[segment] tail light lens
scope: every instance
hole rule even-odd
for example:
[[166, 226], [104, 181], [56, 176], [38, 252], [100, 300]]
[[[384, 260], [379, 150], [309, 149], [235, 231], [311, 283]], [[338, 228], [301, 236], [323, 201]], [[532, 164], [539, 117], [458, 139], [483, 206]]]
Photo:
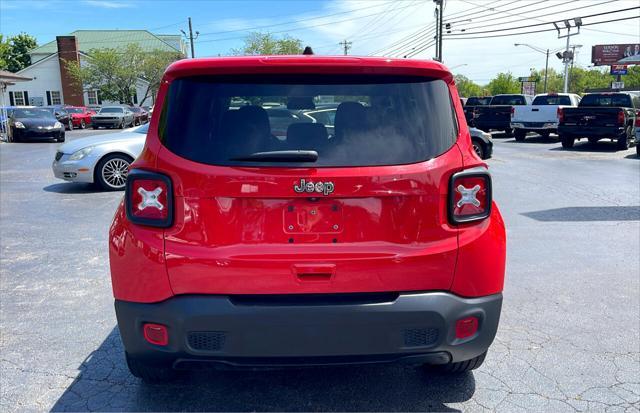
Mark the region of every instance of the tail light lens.
[[125, 196], [126, 217], [133, 223], [143, 225], [157, 227], [168, 227], [172, 225], [173, 217], [173, 197], [171, 181], [167, 176], [152, 172], [134, 169], [130, 171], [127, 177]]
[[624, 111], [621, 110], [618, 112], [617, 121], [619, 125], [624, 125], [625, 121], [625, 115]]
[[564, 112], [562, 108], [557, 108], [557, 115], [559, 122], [560, 123], [564, 122]]
[[511, 118], [513, 118], [515, 113], [515, 107], [511, 106], [510, 110], [511, 116]]
[[448, 213], [450, 221], [454, 224], [478, 221], [486, 219], [491, 213], [492, 193], [491, 177], [486, 168], [480, 167], [470, 169], [454, 174], [450, 181], [448, 205]]
[[456, 334], [456, 339], [462, 339], [473, 336], [477, 332], [479, 324], [478, 322], [478, 318], [474, 316], [470, 316], [457, 321], [455, 326]]
[[636, 114], [636, 118], [635, 125], [636, 127], [640, 127], [640, 110], [638, 110]]

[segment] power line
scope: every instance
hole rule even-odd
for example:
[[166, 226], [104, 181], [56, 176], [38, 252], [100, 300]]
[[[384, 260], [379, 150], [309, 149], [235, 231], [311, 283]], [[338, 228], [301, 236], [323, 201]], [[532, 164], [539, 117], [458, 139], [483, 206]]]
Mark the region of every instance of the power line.
[[[330, 22], [313, 25], [271, 32], [269, 33], [272, 34], [287, 33], [295, 31], [303, 30], [307, 30], [311, 28], [332, 25], [339, 23], [362, 19], [363, 18], [375, 16], [380, 13], [373, 13], [369, 14], [346, 19], [333, 21]], [[217, 42], [227, 40], [243, 39], [246, 36], [233, 36], [235, 37], [218, 38], [214, 39], [202, 40], [197, 43]], [[400, 8], [401, 9], [405, 9], [413, 5], [408, 5]], [[250, 29], [244, 29], [242, 31], [252, 30]], [[297, 21], [296, 23], [301, 21]]]
[[[539, 33], [552, 31], [556, 31], [555, 27], [550, 29], [546, 29], [524, 32], [514, 33], [495, 35], [486, 36], [466, 37], [448, 37], [452, 35], [445, 36], [451, 40], [458, 40], [477, 39], [481, 39], [501, 37], [515, 36], [519, 35]], [[583, 23], [581, 27], [601, 24], [634, 19], [639, 19], [640, 16], [632, 16], [628, 17], [622, 18], [584, 24]], [[552, 22], [546, 23], [551, 24]], [[474, 33], [468, 33], [471, 34], [476, 34]]]
[[[518, 29], [536, 27], [553, 23], [554, 22], [544, 22], [510, 28], [495, 29], [491, 30], [473, 32], [463, 33], [457, 33], [447, 34], [446, 37], [472, 35], [476, 34], [491, 33], [497, 32], [514, 30]], [[594, 14], [580, 17], [584, 19], [587, 18], [600, 16], [604, 15], [613, 14], [633, 10], [640, 9], [640, 5], [636, 7], [633, 7]]]

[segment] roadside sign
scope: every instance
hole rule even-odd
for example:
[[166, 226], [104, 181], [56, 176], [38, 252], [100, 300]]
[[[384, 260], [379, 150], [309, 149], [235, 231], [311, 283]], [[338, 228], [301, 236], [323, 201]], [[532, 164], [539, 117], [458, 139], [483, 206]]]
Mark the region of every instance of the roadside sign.
[[640, 44], [636, 43], [634, 44], [620, 44], [598, 45], [592, 46], [592, 63], [595, 65], [609, 65], [619, 63], [632, 63], [640, 61]]
[[528, 82], [522, 82], [522, 93], [526, 95], [535, 95], [536, 93], [536, 82], [532, 82], [526, 81]]
[[610, 75], [627, 75], [627, 65], [611, 65]]
[[529, 82], [533, 80], [529, 77], [520, 77], [518, 78], [519, 82]]
[[624, 82], [612, 82], [611, 84], [611, 88], [614, 89], [623, 89], [624, 87]]

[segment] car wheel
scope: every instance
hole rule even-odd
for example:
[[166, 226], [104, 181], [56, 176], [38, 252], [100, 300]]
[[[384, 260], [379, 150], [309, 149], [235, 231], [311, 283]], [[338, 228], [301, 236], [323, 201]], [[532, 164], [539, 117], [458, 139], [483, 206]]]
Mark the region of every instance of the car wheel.
[[482, 365], [486, 357], [487, 353], [486, 350], [484, 353], [476, 357], [469, 360], [451, 363], [440, 365], [430, 365], [426, 366], [428, 370], [448, 374], [460, 374], [465, 373], [478, 368]]
[[617, 139], [616, 145], [618, 150], [626, 150], [629, 148], [630, 134], [630, 129], [628, 129], [624, 136], [621, 137]]
[[80, 127], [81, 129], [85, 129], [86, 128], [86, 124], [84, 119], [81, 119], [80, 123]]
[[133, 376], [140, 378], [145, 382], [150, 383], [160, 383], [173, 380], [179, 376], [179, 372], [169, 367], [154, 365], [147, 363], [130, 356], [129, 354], [125, 353], [127, 365], [129, 370]]
[[136, 119], [135, 121], [134, 119], [134, 126], [139, 126], [141, 123], [140, 119]]
[[561, 143], [563, 148], [568, 149], [573, 148], [575, 140], [575, 138], [571, 137], [564, 136], [560, 136]]
[[133, 160], [131, 157], [123, 154], [110, 154], [101, 159], [97, 165], [94, 174], [94, 180], [102, 189], [110, 191], [121, 190], [125, 189], [126, 180], [129, 170], [130, 165]]
[[58, 135], [57, 139], [55, 140], [58, 142], [65, 142], [65, 134], [64, 132], [60, 132]]
[[511, 137], [513, 134], [513, 129], [509, 128], [507, 129], [505, 129], [504, 132], [507, 137]]
[[123, 119], [119, 125], [118, 127], [121, 129], [124, 129], [125, 127], [125, 120]]
[[525, 140], [527, 133], [525, 130], [517, 129], [514, 131], [515, 140], [519, 142], [523, 142]]
[[485, 159], [485, 152], [484, 144], [478, 140], [476, 139], [472, 139], [472, 145], [473, 149], [480, 159]]

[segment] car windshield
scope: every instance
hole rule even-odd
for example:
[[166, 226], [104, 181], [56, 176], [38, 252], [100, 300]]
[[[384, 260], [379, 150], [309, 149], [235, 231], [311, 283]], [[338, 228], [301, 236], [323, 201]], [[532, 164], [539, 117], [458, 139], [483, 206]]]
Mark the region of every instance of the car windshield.
[[630, 95], [624, 94], [586, 94], [583, 98], [578, 106], [594, 106], [617, 107], [633, 107]]
[[52, 110], [44, 109], [13, 109], [13, 116], [16, 118], [52, 118]]
[[499, 96], [495, 96], [491, 101], [491, 105], [521, 105], [525, 104], [525, 97], [518, 95], [503, 95]]
[[83, 113], [83, 109], [79, 108], [66, 108], [67, 112], [76, 114], [80, 114]]
[[137, 133], [144, 134], [146, 135], [148, 131], [149, 125], [149, 123], [147, 123], [133, 130], [132, 132]]
[[313, 166], [355, 166], [405, 164], [419, 162], [435, 157], [449, 149], [455, 142], [457, 131], [447, 84], [442, 80], [412, 77], [298, 76], [242, 76], [185, 78], [172, 81], [160, 122], [160, 138], [168, 149], [182, 157], [201, 163], [221, 165], [271, 165], [298, 165], [313, 162]]
[[465, 105], [466, 106], [474, 106], [489, 105], [491, 101], [492, 97], [470, 97], [467, 101]]
[[543, 96], [538, 96], [533, 100], [532, 105], [571, 105], [570, 97], [565, 95], [560, 96], [558, 95], [545, 95]]
[[105, 108], [102, 108], [99, 113], [123, 113], [123, 108], [115, 107], [109, 107]]

